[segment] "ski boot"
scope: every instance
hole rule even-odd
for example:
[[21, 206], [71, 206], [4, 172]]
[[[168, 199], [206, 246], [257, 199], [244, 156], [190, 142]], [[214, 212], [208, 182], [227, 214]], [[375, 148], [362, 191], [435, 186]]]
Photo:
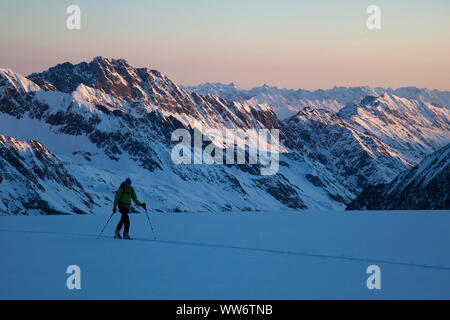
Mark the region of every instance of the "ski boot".
[[124, 232], [123, 235], [123, 239], [126, 240], [132, 240], [127, 232]]
[[120, 234], [120, 230], [116, 229], [114, 238], [117, 239], [122, 239], [121, 235]]

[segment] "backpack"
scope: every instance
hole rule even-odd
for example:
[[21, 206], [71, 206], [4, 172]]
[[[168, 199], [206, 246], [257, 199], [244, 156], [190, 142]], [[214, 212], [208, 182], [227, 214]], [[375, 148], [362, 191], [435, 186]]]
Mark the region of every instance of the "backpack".
[[[116, 194], [117, 197], [117, 195], [121, 189], [123, 189], [125, 185], [125, 182], [122, 182], [119, 187], [115, 194]], [[118, 203], [120, 204], [122, 199], [125, 194], [125, 192], [123, 192], [121, 198], [118, 199]]]

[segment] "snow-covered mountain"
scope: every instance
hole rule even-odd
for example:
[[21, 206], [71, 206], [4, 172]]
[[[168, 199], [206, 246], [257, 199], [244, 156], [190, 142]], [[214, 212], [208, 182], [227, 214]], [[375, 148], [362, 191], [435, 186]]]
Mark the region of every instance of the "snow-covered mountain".
[[394, 89], [363, 87], [336, 87], [330, 90], [320, 90], [314, 91], [281, 89], [267, 85], [249, 90], [242, 90], [233, 84], [225, 85], [218, 83], [207, 83], [199, 86], [185, 88], [191, 92], [219, 95], [225, 99], [271, 106], [280, 118], [285, 118], [288, 114], [296, 113], [283, 121], [292, 132], [289, 146], [309, 158], [317, 159], [338, 177], [342, 177], [347, 188], [356, 194], [368, 185], [389, 182], [398, 174], [421, 161], [425, 156], [450, 142], [450, 92], [424, 89], [418, 89], [413, 87]]
[[[228, 128], [245, 130], [264, 128], [280, 128], [284, 125], [269, 108], [263, 108], [224, 100], [211, 95], [190, 94], [181, 89], [159, 72], [146, 69], [135, 69], [125, 61], [97, 57], [92, 62], [75, 65], [65, 63], [40, 74], [33, 74], [27, 79], [7, 69], [0, 69], [0, 126], [2, 134], [25, 140], [37, 140], [60, 158], [68, 170], [92, 197], [93, 201], [90, 212], [104, 208], [110, 209], [113, 193], [124, 178], [130, 176], [141, 197], [148, 202], [151, 208], [162, 211], [214, 211], [278, 209], [300, 209], [310, 207], [343, 207], [342, 203], [334, 200], [338, 196], [350, 200], [351, 196], [339, 182], [325, 187], [313, 184], [305, 177], [312, 172], [311, 167], [282, 153], [279, 174], [261, 177], [258, 165], [175, 165], [170, 158], [172, 148], [171, 133], [178, 128], [185, 128], [191, 131]], [[18, 213], [13, 210], [5, 210], [10, 214]], [[286, 140], [281, 131], [280, 138]], [[56, 191], [46, 189], [49, 194]]]
[[329, 111], [336, 112], [349, 104], [357, 104], [367, 96], [379, 96], [386, 93], [411, 100], [416, 100], [436, 105], [442, 107], [450, 108], [450, 92], [446, 91], [431, 90], [423, 88], [409, 87], [404, 87], [396, 89], [364, 86], [356, 87], [335, 87], [331, 89], [310, 91], [301, 89], [296, 90], [290, 89], [281, 89], [277, 87], [266, 85], [247, 90], [242, 89], [238, 87], [233, 83], [228, 84], [214, 83], [206, 83], [196, 86], [184, 87], [187, 91], [202, 94], [213, 94], [228, 100], [271, 106], [280, 119], [286, 119], [306, 107], [318, 109], [325, 109]]
[[369, 210], [392, 210], [421, 209], [450, 209], [450, 143], [448, 145], [426, 157], [420, 164], [396, 177], [391, 183], [367, 187], [355, 200], [351, 202], [347, 208], [349, 210], [356, 210], [360, 209]]
[[385, 93], [381, 96], [366, 96], [360, 103], [346, 106], [337, 113], [321, 109], [316, 110], [306, 107], [295, 115], [285, 120], [285, 124], [294, 132], [292, 136], [293, 148], [309, 158], [316, 158], [338, 177], [344, 177], [344, 182], [348, 189], [357, 194], [366, 186], [390, 182], [396, 175], [421, 161], [425, 156], [450, 143], [450, 109], [437, 106], [424, 102], [398, 97], [392, 94]]
[[375, 184], [389, 181], [402, 171], [419, 162], [428, 154], [450, 142], [450, 92], [407, 87], [394, 90], [377, 87], [338, 87], [328, 90], [319, 90], [313, 91], [280, 89], [276, 87], [264, 86], [248, 90], [239, 89], [235, 84], [206, 83], [195, 87], [186, 87], [187, 91], [208, 94], [215, 94], [225, 99], [272, 107], [278, 116], [283, 119], [288, 115], [296, 113], [282, 121], [293, 131], [292, 136], [298, 151], [312, 158], [321, 159], [333, 173], [343, 176], [351, 190], [357, 192], [369, 184]]
[[[276, 210], [314, 208], [344, 208], [366, 185], [390, 182], [397, 174], [419, 161], [422, 157], [449, 142], [449, 109], [421, 101], [412, 101], [387, 94], [373, 98], [365, 96], [359, 102], [353, 89], [348, 92], [337, 90], [336, 97], [329, 96], [331, 100], [356, 101], [337, 112], [307, 107], [282, 122], [269, 104], [258, 104], [250, 98], [243, 100], [237, 96], [221, 97], [209, 93], [203, 94], [184, 90], [158, 71], [145, 68], [134, 68], [126, 60], [97, 57], [91, 61], [78, 64], [64, 63], [26, 78], [8, 69], [0, 69], [0, 134], [19, 140], [35, 141], [58, 159], [67, 174], [74, 178], [90, 198], [85, 206], [78, 204], [82, 198], [79, 189], [66, 194], [81, 212], [109, 211], [115, 190], [124, 178], [131, 177], [141, 199], [148, 202], [150, 208], [161, 211], [191, 211]], [[248, 158], [250, 149], [262, 150], [263, 146], [258, 141], [268, 142], [270, 149], [275, 146], [274, 140], [257, 133], [259, 129], [278, 129], [280, 138], [279, 169], [277, 174], [266, 176], [260, 174], [261, 164], [217, 164], [175, 165], [170, 156], [176, 142], [171, 141], [172, 132], [177, 129], [186, 129], [191, 133], [217, 131], [211, 139], [218, 147], [224, 147], [221, 139], [227, 130], [233, 130], [235, 139], [246, 144]], [[66, 206], [60, 206], [58, 197], [47, 196], [48, 207], [65, 213], [77, 212]], [[52, 188], [41, 182], [43, 189], [40, 195], [58, 193], [62, 188]], [[23, 212], [6, 208], [0, 213], [14, 214]], [[236, 132], [246, 132], [249, 140], [243, 140]], [[16, 203], [8, 208], [20, 207], [20, 199], [14, 199]], [[1, 200], [8, 199], [2, 192]]]
[[337, 115], [341, 117], [350, 125], [363, 132], [373, 134], [390, 147], [401, 157], [406, 161], [413, 164], [417, 164], [427, 155], [449, 143], [450, 135], [450, 109], [434, 105], [431, 103], [413, 99], [402, 98], [392, 94], [384, 93], [379, 96], [366, 96], [359, 104], [349, 105], [339, 111]]
[[287, 125], [295, 134], [292, 148], [311, 159], [315, 159], [321, 163], [338, 177], [342, 177], [347, 187], [356, 194], [367, 185], [381, 183], [389, 181], [395, 176], [410, 166], [398, 153], [369, 132], [364, 132], [349, 124], [343, 119], [332, 112], [321, 109], [317, 110], [310, 108], [305, 108], [294, 116], [289, 118], [285, 121]]
[[86, 192], [78, 180], [68, 172], [61, 160], [41, 144], [33, 140], [27, 142], [0, 135], [0, 213], [30, 214], [44, 212], [48, 214], [59, 214], [67, 212], [82, 213], [89, 212], [93, 207], [93, 200], [90, 194]]
[[89, 63], [84, 62], [76, 65], [68, 63], [60, 64], [44, 72], [33, 74], [27, 77], [36, 83], [45, 83], [44, 88], [51, 84], [59, 91], [70, 94], [78, 101], [88, 102], [93, 105], [100, 104], [105, 105], [111, 110], [120, 110], [137, 117], [141, 116], [155, 110], [165, 117], [173, 116], [184, 126], [196, 127], [199, 123], [205, 128], [226, 128], [230, 129], [237, 128], [251, 129], [261, 127], [270, 127], [279, 121], [270, 107], [257, 106], [231, 101], [226, 101], [216, 96], [210, 95], [189, 94], [158, 71], [145, 68], [134, 68], [124, 59], [109, 59], [102, 57], [97, 57]]

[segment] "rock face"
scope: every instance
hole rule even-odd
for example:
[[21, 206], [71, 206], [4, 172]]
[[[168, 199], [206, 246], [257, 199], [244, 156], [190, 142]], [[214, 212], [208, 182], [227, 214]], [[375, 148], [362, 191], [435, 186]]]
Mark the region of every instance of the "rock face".
[[398, 175], [391, 183], [373, 186], [369, 186], [353, 201], [347, 206], [347, 210], [400, 210], [415, 209], [419, 210], [450, 209], [450, 144], [426, 157], [419, 165]]
[[361, 131], [346, 122], [336, 114], [322, 109], [317, 110], [309, 108], [305, 108], [296, 115], [286, 120], [286, 124], [297, 134], [293, 148], [312, 159], [316, 159], [336, 175], [343, 178], [351, 191], [357, 193], [370, 184], [382, 183], [388, 181], [393, 177], [410, 166], [408, 162], [404, 160], [392, 149], [370, 133]]
[[28, 79], [39, 79], [38, 83], [46, 82], [45, 88], [50, 84], [62, 92], [74, 95], [79, 100], [85, 100], [93, 104], [106, 104], [111, 108], [125, 111], [129, 114], [141, 116], [153, 110], [157, 110], [164, 115], [172, 115], [185, 125], [193, 125], [195, 120], [208, 128], [220, 128], [228, 124], [228, 128], [243, 128], [250, 129], [258, 126], [269, 128], [280, 126], [280, 122], [270, 107], [258, 107], [229, 100], [225, 100], [213, 95], [200, 95], [196, 93], [190, 94], [179, 87], [164, 75], [158, 71], [145, 68], [135, 68], [123, 59], [110, 59], [102, 57], [97, 57], [89, 63], [84, 62], [76, 65], [68, 63], [60, 64], [43, 72], [30, 75]]
[[[70, 212], [94, 212], [110, 209], [115, 190], [123, 179], [131, 177], [138, 192], [154, 210], [169, 211], [297, 210], [308, 208], [344, 208], [368, 185], [390, 182], [398, 174], [416, 164], [426, 155], [450, 142], [448, 107], [424, 101], [432, 99], [447, 101], [433, 92], [423, 96], [423, 101], [398, 98], [391, 93], [357, 99], [365, 90], [337, 88], [330, 91], [316, 92], [296, 114], [282, 121], [268, 103], [260, 104], [253, 94], [260, 91], [268, 94], [275, 89], [266, 86], [243, 97], [238, 91], [226, 96], [182, 89], [159, 71], [131, 66], [126, 60], [97, 57], [91, 61], [78, 64], [64, 63], [26, 78], [8, 69], [0, 69], [0, 134], [16, 141], [36, 141], [51, 154], [53, 161], [39, 162], [44, 171], [54, 172], [55, 166], [61, 168], [51, 180], [59, 186], [52, 187], [55, 197], [46, 196], [49, 189], [38, 179], [37, 166], [28, 167], [28, 174], [14, 180], [15, 186], [33, 186], [32, 199], [41, 199], [46, 203], [35, 208], [21, 203], [27, 200], [24, 193], [1, 211], [8, 214]], [[172, 149], [178, 142], [171, 139], [175, 129], [185, 129], [194, 137], [196, 132], [212, 133], [211, 140], [221, 151], [225, 130], [231, 130], [234, 137], [245, 143], [247, 163], [243, 164], [212, 165], [204, 164], [174, 164], [171, 158]], [[278, 129], [280, 142], [279, 169], [275, 175], [261, 176], [262, 164], [248, 164], [249, 150], [264, 151], [259, 139], [273, 148], [276, 144], [273, 139], [257, 132], [261, 129]], [[8, 180], [2, 175], [0, 201], [7, 203], [18, 188], [4, 182]], [[333, 99], [337, 101], [336, 109], [309, 108], [308, 101], [316, 101], [311, 106], [322, 107]], [[6, 164], [12, 152], [8, 147], [0, 159]], [[55, 180], [58, 175], [73, 179], [73, 184]], [[282, 96], [270, 95], [272, 100], [284, 101]], [[34, 142], [27, 142], [30, 150], [37, 150]], [[421, 95], [407, 89], [404, 95]], [[88, 194], [89, 204], [82, 202]], [[322, 103], [318, 103], [322, 96], [327, 98]], [[352, 102], [342, 109], [343, 102]], [[240, 138], [242, 132], [248, 139]], [[203, 148], [209, 144], [203, 140]]]
[[367, 96], [358, 104], [354, 105], [350, 105], [340, 110], [337, 115], [343, 118], [347, 123], [361, 131], [370, 133], [376, 136], [387, 145], [389, 145], [403, 159], [409, 163], [416, 164], [422, 160], [425, 156], [440, 148], [444, 147], [449, 142], [450, 132], [450, 109], [446, 107], [438, 106], [419, 100], [411, 100], [386, 93], [380, 96]]

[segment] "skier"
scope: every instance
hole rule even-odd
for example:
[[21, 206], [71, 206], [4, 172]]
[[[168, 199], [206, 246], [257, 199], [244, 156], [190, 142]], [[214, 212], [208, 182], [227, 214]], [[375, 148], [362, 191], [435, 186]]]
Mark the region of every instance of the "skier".
[[132, 199], [136, 204], [136, 205], [141, 206], [145, 209], [147, 204], [141, 203], [137, 199], [135, 191], [131, 186], [131, 181], [128, 177], [121, 185], [119, 189], [116, 194], [114, 201], [113, 213], [116, 213], [117, 209], [116, 210], [117, 205], [121, 214], [121, 218], [116, 228], [115, 235], [116, 238], [121, 239], [120, 230], [124, 224], [124, 228], [123, 239], [131, 240], [129, 235], [130, 221], [128, 215]]

